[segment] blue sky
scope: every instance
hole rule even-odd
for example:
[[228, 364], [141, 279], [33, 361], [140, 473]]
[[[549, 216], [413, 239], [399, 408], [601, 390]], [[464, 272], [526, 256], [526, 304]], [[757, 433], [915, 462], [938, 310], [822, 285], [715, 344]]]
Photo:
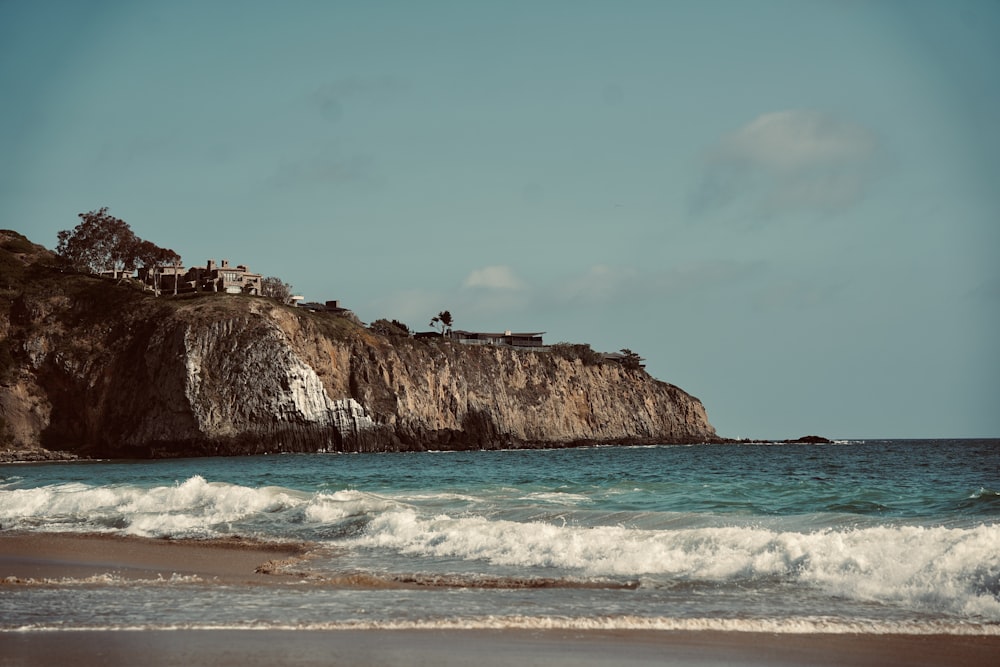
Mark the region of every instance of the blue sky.
[[179, 252], [188, 266], [225, 258], [289, 282], [309, 300], [339, 299], [367, 322], [384, 316], [423, 330], [436, 312], [449, 308], [459, 329], [545, 331], [547, 341], [587, 342], [602, 352], [628, 347], [646, 357], [649, 372], [700, 397], [720, 434], [733, 437], [967, 437], [1000, 435], [1000, 269], [1000, 2], [970, 1], [442, 2], [0, 2], [0, 222], [51, 248], [80, 212], [107, 206], [143, 237]]

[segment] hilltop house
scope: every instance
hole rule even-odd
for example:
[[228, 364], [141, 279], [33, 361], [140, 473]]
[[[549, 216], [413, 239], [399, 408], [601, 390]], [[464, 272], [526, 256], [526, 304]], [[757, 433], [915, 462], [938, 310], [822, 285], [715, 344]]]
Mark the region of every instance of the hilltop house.
[[609, 362], [616, 363], [627, 366], [634, 363], [634, 367], [641, 368], [645, 368], [645, 358], [640, 357], [637, 355], [628, 356], [624, 354], [616, 352], [612, 352], [610, 353], [601, 353], [601, 356], [604, 361]]
[[231, 266], [227, 260], [223, 259], [221, 266], [217, 265], [214, 260], [209, 260], [204, 270], [197, 269], [198, 273], [195, 280], [199, 288], [203, 290], [239, 294], [262, 295], [262, 274], [251, 273], [245, 265]]
[[483, 345], [506, 346], [526, 348], [539, 348], [544, 346], [542, 337], [545, 332], [523, 333], [514, 333], [509, 330], [499, 333], [475, 332], [458, 330], [450, 332], [451, 338], [463, 344], [472, 345]]
[[196, 267], [186, 270], [181, 266], [166, 265], [140, 268], [138, 274], [138, 279], [151, 287], [158, 288], [162, 291], [192, 291], [198, 289], [206, 291], [256, 295], [261, 295], [263, 278], [261, 274], [252, 273], [245, 265], [231, 266], [227, 260], [222, 260], [221, 266], [216, 264], [215, 260], [208, 260], [206, 267]]
[[324, 303], [312, 302], [301, 302], [302, 297], [292, 297], [298, 307], [306, 309], [315, 312], [328, 312], [336, 314], [342, 314], [350, 312], [349, 310], [340, 306], [339, 300], [328, 300]]
[[185, 267], [179, 265], [161, 265], [138, 268], [137, 279], [149, 287], [162, 292], [175, 292], [180, 291], [184, 288]]
[[[485, 345], [540, 349], [544, 347], [542, 337], [545, 332], [515, 333], [508, 330], [501, 333], [479, 332], [460, 330], [447, 330], [442, 337], [468, 345]], [[430, 332], [419, 332], [414, 334], [414, 338], [441, 338], [442, 334], [436, 331]]]

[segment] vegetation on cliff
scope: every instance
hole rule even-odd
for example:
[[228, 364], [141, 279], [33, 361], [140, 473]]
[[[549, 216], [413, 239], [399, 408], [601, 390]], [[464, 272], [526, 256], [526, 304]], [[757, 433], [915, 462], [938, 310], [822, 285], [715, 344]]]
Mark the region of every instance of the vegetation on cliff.
[[74, 229], [59, 231], [56, 251], [60, 258], [76, 270], [98, 274], [109, 273], [114, 277], [132, 272], [139, 264], [149, 268], [167, 265], [180, 266], [181, 257], [172, 250], [160, 247], [150, 241], [139, 238], [125, 221], [110, 214], [106, 206], [97, 210], [78, 214], [81, 221]]

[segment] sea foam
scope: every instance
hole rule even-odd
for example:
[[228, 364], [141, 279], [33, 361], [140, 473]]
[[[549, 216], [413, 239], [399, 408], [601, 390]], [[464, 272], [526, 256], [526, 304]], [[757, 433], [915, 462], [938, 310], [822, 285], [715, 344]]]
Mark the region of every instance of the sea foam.
[[444, 559], [482, 560], [499, 566], [549, 568], [587, 577], [640, 577], [645, 585], [671, 586], [681, 582], [737, 583], [764, 580], [785, 581], [816, 588], [828, 594], [872, 602], [901, 604], [908, 607], [1000, 620], [1000, 525], [983, 525], [971, 528], [924, 527], [903, 525], [806, 532], [784, 532], [748, 526], [698, 528], [674, 530], [647, 530], [606, 526], [586, 527], [490, 520], [482, 517], [421, 516], [416, 510], [408, 509], [383, 513], [372, 520], [363, 534], [354, 540], [354, 546], [395, 550], [406, 555]]
[[218, 532], [214, 527], [255, 515], [273, 513], [303, 504], [311, 495], [276, 487], [251, 488], [224, 483], [210, 482], [197, 475], [174, 485], [145, 488], [129, 485], [93, 487], [78, 483], [61, 484], [29, 489], [0, 490], [0, 519], [5, 527], [24, 527], [103, 532], [119, 532], [141, 536], [176, 537], [213, 535]]
[[230, 630], [249, 631], [281, 630], [288, 631], [416, 630], [425, 631], [460, 630], [530, 630], [617, 631], [704, 631], [777, 634], [787, 635], [806, 634], [847, 634], [1000, 636], [1000, 626], [948, 621], [889, 621], [848, 621], [819, 617], [806, 617], [762, 619], [688, 618], [616, 615], [591, 617], [511, 616], [486, 616], [449, 619], [313, 622], [292, 624], [276, 622], [154, 624], [132, 624], [64, 626], [37, 624], [6, 628], [0, 627], [0, 634], [60, 631], [64, 632], [103, 631], [119, 631], [124, 632], [154, 630], [163, 631], [191, 630], [210, 631]]
[[383, 559], [383, 563], [463, 561], [465, 569], [490, 574], [492, 567], [531, 568], [540, 576], [637, 580], [647, 587], [669, 587], [687, 583], [734, 584], [774, 581], [803, 586], [835, 597], [1000, 622], [1000, 526], [994, 522], [965, 527], [923, 526], [901, 523], [809, 529], [770, 524], [682, 525], [660, 528], [564, 522], [558, 518], [516, 521], [475, 512], [456, 495], [383, 495], [357, 490], [307, 492], [281, 487], [251, 487], [208, 481], [197, 475], [175, 484], [144, 488], [133, 485], [91, 486], [74, 482], [27, 489], [0, 488], [0, 521], [4, 528], [116, 532], [144, 536], [197, 537], [247, 533], [266, 539], [301, 538], [327, 540], [339, 548], [408, 557]]

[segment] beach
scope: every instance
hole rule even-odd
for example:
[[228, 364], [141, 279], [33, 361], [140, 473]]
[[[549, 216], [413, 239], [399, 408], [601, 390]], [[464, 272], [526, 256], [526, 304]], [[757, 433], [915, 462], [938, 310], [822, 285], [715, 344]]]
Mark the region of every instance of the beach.
[[347, 630], [327, 631], [158, 630], [154, 631], [97, 631], [0, 633], [0, 665], [41, 665], [72, 664], [82, 667], [93, 665], [350, 665], [360, 667], [425, 665], [495, 667], [515, 665], [540, 667], [676, 665], [680, 666], [745, 665], [879, 666], [894, 664], [914, 666], [933, 665], [993, 666], [1000, 649], [1000, 640], [994, 637], [833, 635], [776, 635], [748, 633], [645, 631], [606, 632], [532, 631]]
[[80, 580], [107, 574], [122, 579], [149, 580], [174, 577], [193, 577], [218, 583], [265, 583], [268, 571], [304, 554], [308, 547], [303, 544], [270, 543], [234, 538], [199, 540], [160, 539], [102, 534], [0, 532], [0, 579], [7, 582], [28, 580], [45, 581]]
[[[210, 628], [124, 628], [116, 629], [10, 629], [0, 632], [0, 665], [233, 665], [412, 665], [416, 664], [497, 666], [514, 664], [553, 667], [565, 665], [886, 665], [993, 665], [1000, 654], [999, 636], [721, 632], [711, 631], [589, 630], [567, 629], [386, 629]], [[234, 587], [268, 586], [288, 577], [267, 573], [276, 563], [296, 561], [306, 553], [306, 544], [269, 544], [240, 539], [172, 540], [85, 534], [0, 532], [0, 577], [3, 587], [54, 585], [108, 575], [137, 581], [180, 576], [194, 578], [209, 586]]]

